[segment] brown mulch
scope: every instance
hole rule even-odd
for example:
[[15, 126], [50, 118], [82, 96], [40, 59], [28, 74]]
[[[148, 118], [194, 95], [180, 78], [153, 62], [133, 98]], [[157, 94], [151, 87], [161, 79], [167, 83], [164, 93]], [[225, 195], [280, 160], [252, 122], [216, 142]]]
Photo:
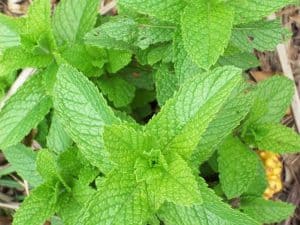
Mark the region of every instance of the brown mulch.
[[[300, 153], [284, 155], [282, 157], [284, 167], [284, 172], [282, 176], [284, 187], [282, 191], [274, 196], [274, 199], [280, 199], [280, 200], [292, 203], [297, 206], [295, 213], [292, 217], [285, 221], [275, 224], [278, 225], [300, 225]], [[277, 14], [277, 15], [282, 17], [282, 21], [283, 25], [292, 31], [292, 37], [288, 44], [288, 54], [299, 94], [300, 96], [300, 7], [287, 7]], [[255, 52], [261, 63], [260, 68], [251, 70], [250, 73], [255, 80], [260, 81], [266, 79], [275, 74], [282, 73], [282, 70], [279, 58], [276, 52]], [[288, 113], [283, 120], [283, 124], [296, 129], [292, 113]]]

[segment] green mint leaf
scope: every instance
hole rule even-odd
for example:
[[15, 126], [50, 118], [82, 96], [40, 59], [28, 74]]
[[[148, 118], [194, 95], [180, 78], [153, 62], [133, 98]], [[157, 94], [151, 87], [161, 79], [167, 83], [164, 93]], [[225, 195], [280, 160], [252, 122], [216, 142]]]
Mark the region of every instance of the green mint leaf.
[[179, 81], [180, 84], [187, 80], [189, 78], [193, 76], [202, 72], [202, 70], [197, 64], [193, 62], [187, 51], [185, 50], [183, 41], [182, 40], [181, 34], [176, 34], [174, 38], [173, 46], [174, 58], [174, 67], [176, 76]]
[[100, 89], [105, 96], [113, 103], [116, 108], [124, 107], [131, 103], [135, 96], [135, 92], [136, 88], [125, 80], [119, 77], [114, 76], [114, 77], [105, 78], [98, 81], [97, 83]]
[[62, 0], [58, 5], [55, 11], [53, 19], [53, 28], [56, 39], [58, 43], [62, 43], [66, 42], [68, 43], [81, 42], [85, 34], [92, 29], [96, 22], [98, 12], [99, 8], [99, 0], [88, 0], [90, 1], [82, 0]]
[[224, 55], [220, 57], [216, 64], [218, 66], [222, 66], [233, 65], [244, 70], [245, 70], [259, 66], [259, 62], [257, 58], [251, 53], [247, 52], [244, 52], [233, 46], [229, 45], [227, 49], [225, 51]]
[[[225, 4], [214, 4], [209, 1], [198, 1], [189, 4], [184, 10], [181, 23], [182, 35], [185, 48], [193, 61], [199, 66], [207, 70], [214, 64], [216, 63], [220, 55], [222, 55], [229, 41], [233, 24], [234, 14], [231, 8]], [[222, 36], [217, 34], [222, 31]]]
[[135, 177], [130, 174], [122, 173], [122, 171], [115, 171], [110, 174], [101, 185], [95, 195], [93, 195], [89, 202], [78, 217], [78, 223], [83, 225], [106, 224], [116, 225], [120, 224], [143, 225], [150, 217], [151, 213], [151, 209], [148, 202], [145, 185], [142, 183], [136, 183]]
[[126, 168], [133, 171], [135, 162], [141, 152], [142, 153], [150, 149], [151, 140], [141, 131], [137, 130], [129, 125], [117, 125], [109, 126], [105, 127], [103, 136], [105, 143], [106, 150], [109, 152], [109, 157], [118, 167], [122, 168]]
[[11, 72], [17, 71], [18, 69], [22, 69], [27, 67], [40, 68], [44, 68], [50, 64], [53, 59], [50, 55], [35, 55], [27, 50], [21, 46], [17, 47], [15, 47], [5, 50], [3, 54], [4, 55], [0, 55], [0, 61], [1, 65], [0, 70], [0, 77], [4, 75], [6, 75]]
[[166, 200], [182, 204], [189, 205], [195, 202], [201, 201], [200, 194], [194, 177], [186, 162], [178, 155], [174, 154], [170, 155], [163, 155], [161, 151], [153, 148], [153, 138], [151, 138], [141, 130], [125, 125], [115, 125], [104, 128], [104, 138], [106, 150], [109, 152], [110, 158], [116, 166], [118, 171], [126, 171], [129, 173], [135, 174], [137, 182], [146, 181], [148, 193], [153, 205], [157, 208]]
[[58, 157], [57, 162], [57, 166], [63, 178], [67, 183], [71, 183], [73, 181], [74, 177], [78, 177], [81, 171], [84, 167], [83, 163], [81, 162], [85, 161], [80, 159], [80, 155], [81, 157], [83, 156], [78, 153], [80, 153], [78, 149], [74, 147], [72, 147], [62, 152]]
[[[90, 164], [84, 157], [77, 147], [71, 147], [60, 154], [57, 159], [57, 166], [62, 179], [64, 180], [72, 190], [73, 197], [77, 197], [81, 199], [80, 195], [85, 195], [81, 198], [85, 198], [84, 196], [89, 194], [90, 185], [95, 179], [99, 174], [99, 170], [95, 167]], [[86, 192], [79, 190], [86, 188]], [[75, 190], [76, 187], [76, 192]]]
[[259, 159], [257, 155], [253, 151], [248, 148], [237, 138], [229, 137], [224, 142], [220, 147], [219, 152], [218, 163], [218, 167], [220, 172], [219, 177], [222, 188], [228, 199], [231, 199], [235, 197], [238, 197], [246, 191], [248, 190], [249, 186], [253, 181], [256, 177], [255, 170], [256, 172], [259, 164]]
[[255, 178], [250, 185], [248, 189], [243, 195], [246, 196], [252, 196], [259, 197], [263, 196], [264, 193], [268, 186], [268, 182], [266, 174], [264, 165], [262, 160], [260, 160], [258, 164], [258, 166], [257, 171], [253, 171], [255, 174]]
[[57, 160], [53, 153], [48, 150], [44, 149], [42, 150], [40, 150], [37, 156], [36, 164], [37, 170], [44, 180], [48, 181], [55, 180], [59, 177], [58, 167], [56, 162]]
[[67, 193], [65, 194], [60, 196], [60, 197], [57, 204], [58, 208], [58, 214], [63, 222], [63, 225], [70, 225], [75, 224], [78, 222], [77, 219], [79, 213], [80, 213], [84, 206], [84, 204], [80, 204], [71, 194]]
[[52, 104], [50, 97], [46, 93], [45, 89], [45, 84], [41, 76], [43, 76], [43, 72], [35, 75], [24, 84], [8, 101], [4, 107], [0, 112], [0, 147], [4, 149], [17, 143], [22, 140], [22, 138], [28, 134], [30, 130], [36, 126], [44, 117], [48, 112]]
[[264, 124], [266, 125], [261, 125], [256, 127], [253, 131], [255, 135], [253, 138], [253, 144], [260, 149], [262, 149], [278, 153], [291, 153], [298, 152], [300, 148], [300, 136], [293, 130], [292, 129], [279, 124]]
[[46, 182], [50, 182], [54, 183], [58, 181], [62, 184], [63, 184], [65, 188], [69, 191], [70, 187], [67, 183], [62, 170], [61, 169], [58, 164], [58, 159], [56, 155], [52, 152], [46, 149], [44, 149], [39, 151], [36, 162], [37, 170], [41, 176]]
[[56, 197], [56, 192], [55, 187], [46, 183], [33, 190], [30, 194], [24, 201], [21, 206], [16, 212], [14, 216], [13, 225], [22, 225], [26, 224], [35, 225], [41, 225], [55, 213]]
[[145, 1], [139, 0], [118, 0], [118, 4], [126, 8], [136, 11], [140, 13], [149, 15], [164, 21], [175, 23], [179, 23], [180, 21], [180, 16], [182, 11], [187, 4], [185, 1], [177, 0], [166, 0], [168, 1], [152, 0]]
[[65, 127], [66, 131], [78, 146], [88, 160], [94, 165], [103, 168], [105, 163], [107, 164], [107, 154], [103, 149], [103, 143], [102, 136], [104, 125], [114, 123], [118, 121], [113, 112], [108, 106], [104, 98], [93, 84], [80, 72], [68, 65], [62, 65], [59, 69], [57, 75], [57, 80], [54, 89], [54, 106], [58, 116], [63, 126]]
[[275, 76], [271, 78], [259, 83], [256, 88], [254, 92], [255, 97], [254, 104], [252, 107], [249, 117], [249, 123], [253, 125], [256, 124], [262, 124], [267, 123], [280, 122], [286, 111], [291, 103], [294, 92], [294, 86], [293, 82], [286, 78], [281, 76]]
[[107, 57], [106, 50], [80, 44], [71, 44], [63, 47], [62, 48], [62, 56], [68, 63], [82, 72], [87, 76], [92, 77], [97, 77], [103, 74], [103, 67], [107, 60]]
[[138, 27], [139, 25], [138, 37], [135, 43], [135, 45], [141, 48], [141, 49], [145, 49], [149, 47], [154, 44], [166, 42], [171, 41], [173, 38], [174, 32], [176, 27], [172, 26], [167, 23], [164, 23], [156, 21], [148, 21], [150, 22], [143, 23], [139, 23]]
[[240, 75], [241, 71], [233, 67], [224, 67], [222, 68], [218, 68], [210, 72], [204, 73], [194, 77], [183, 84], [182, 88], [175, 94], [173, 98], [167, 101], [160, 113], [151, 120], [146, 126], [147, 131], [156, 137], [156, 140], [162, 150], [167, 151], [169, 150], [178, 153], [184, 158], [188, 158], [198, 143], [201, 137], [210, 123], [219, 111], [222, 106], [226, 101], [232, 91], [241, 79]]
[[229, 205], [224, 203], [212, 190], [208, 188], [204, 181], [200, 180], [199, 188], [203, 197], [203, 203], [201, 204], [190, 207], [179, 206], [171, 203], [167, 203], [162, 206], [158, 213], [159, 218], [167, 224], [178, 225], [194, 225], [198, 224], [205, 225], [238, 225], [242, 224], [247, 225], [260, 225], [258, 223], [246, 215], [239, 212], [239, 211], [232, 209]]
[[167, 100], [172, 97], [179, 87], [179, 81], [177, 76], [171, 71], [170, 70], [167, 65], [162, 64], [155, 74], [155, 82], [157, 95], [157, 99], [160, 106], [164, 105]]
[[137, 24], [134, 20], [129, 18], [115, 17], [98, 27], [94, 29], [85, 35], [85, 42], [86, 44], [103, 48], [122, 50], [130, 50], [134, 49], [134, 43], [136, 39], [138, 33]]
[[51, 150], [57, 153], [63, 152], [64, 151], [69, 147], [71, 146], [72, 142], [71, 138], [68, 135], [65, 131], [65, 129], [59, 121], [58, 117], [55, 112], [52, 118], [51, 123], [51, 124], [47, 138], [47, 147]]
[[137, 48], [137, 47], [144, 50], [152, 45], [161, 43], [171, 41], [176, 27], [170, 25], [162, 22], [151, 19], [152, 18], [139, 21], [138, 19], [135, 20], [130, 18], [118, 16], [110, 19], [108, 22], [104, 23], [87, 34], [85, 38], [87, 44], [111, 49], [128, 50], [133, 50]]
[[260, 222], [260, 223], [267, 224], [278, 222], [280, 222], [286, 219], [294, 213], [295, 207], [294, 205], [286, 203], [279, 201], [269, 201], [261, 198], [249, 197], [245, 197], [241, 199], [240, 204], [240, 210], [251, 217]]
[[107, 52], [108, 58], [107, 71], [111, 73], [115, 73], [120, 70], [126, 66], [131, 62], [132, 54], [132, 53], [126, 51], [114, 50], [108, 50]]
[[[193, 153], [190, 161], [198, 171], [198, 166], [211, 157], [217, 147], [232, 131], [235, 128], [240, 124], [241, 120], [245, 118], [250, 109], [251, 105], [251, 95], [244, 95], [244, 82], [243, 80], [233, 92], [226, 102], [215, 117], [210, 123], [207, 129], [204, 133], [201, 139]], [[228, 121], [225, 124], [224, 121]]]
[[294, 0], [266, 0], [262, 2], [258, 0], [231, 0], [233, 1], [228, 1], [228, 5], [234, 8], [235, 14], [235, 24], [248, 23], [248, 22], [260, 20], [262, 17], [266, 17], [275, 12], [286, 6], [286, 5], [296, 3], [296, 1]]
[[254, 48], [260, 51], [270, 51], [276, 48], [279, 43], [283, 41], [283, 36], [289, 33], [284, 27], [282, 27], [280, 20], [268, 21], [260, 20], [262, 21], [257, 21], [246, 24], [238, 25], [234, 27], [232, 32], [231, 43], [235, 46], [244, 51], [252, 53]]
[[93, 189], [87, 185], [83, 185], [78, 182], [76, 182], [72, 190], [72, 193], [69, 193], [61, 195], [57, 204], [58, 208], [58, 213], [62, 219], [65, 225], [70, 225], [77, 224], [78, 220], [78, 216], [83, 208], [84, 208], [84, 202], [88, 202], [89, 198], [95, 194]]
[[171, 44], [164, 44], [156, 46], [146, 49], [145, 51], [141, 51], [137, 52], [137, 59], [141, 65], [153, 65], [161, 61], [164, 63], [168, 63], [172, 62], [173, 56], [173, 49]]
[[46, 39], [49, 44], [53, 47], [55, 46], [52, 34], [51, 25], [51, 6], [50, 1], [46, 0], [37, 0], [32, 3], [29, 8], [27, 15], [24, 20], [20, 19], [19, 21], [18, 19], [19, 25], [19, 30], [22, 36], [22, 39], [26, 40], [25, 42], [30, 45], [33, 46], [37, 44], [41, 39], [42, 38]]
[[42, 183], [42, 178], [38, 173], [36, 167], [36, 161], [37, 155], [32, 149], [28, 148], [21, 144], [17, 144], [19, 145], [12, 146], [3, 150], [4, 153], [6, 158], [19, 175], [25, 180], [29, 182], [29, 184], [36, 187]]
[[188, 165], [182, 158], [182, 157], [176, 154], [171, 154], [165, 157], [168, 164], [165, 169], [158, 174], [154, 174], [158, 177], [155, 177], [153, 173], [146, 182], [147, 184], [147, 188], [150, 198], [154, 205], [158, 209], [162, 203], [166, 201], [171, 202], [178, 205], [190, 206], [193, 204], [198, 204], [202, 203], [201, 195], [195, 178], [191, 170]]
[[15, 21], [7, 16], [1, 14], [0, 17], [0, 52], [3, 52], [5, 49], [18, 46], [21, 44], [21, 38], [17, 31], [17, 27]]

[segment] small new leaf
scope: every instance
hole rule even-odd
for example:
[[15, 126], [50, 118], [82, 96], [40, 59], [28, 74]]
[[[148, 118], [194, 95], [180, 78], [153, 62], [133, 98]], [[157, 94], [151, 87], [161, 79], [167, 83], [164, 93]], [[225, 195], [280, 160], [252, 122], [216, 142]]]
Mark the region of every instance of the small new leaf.
[[158, 177], [153, 177], [150, 183], [150, 180], [147, 187], [149, 194], [150, 198], [158, 210], [162, 203], [166, 201], [171, 202], [177, 205], [190, 206], [193, 204], [201, 204], [202, 200], [200, 192], [195, 178], [191, 170], [186, 162], [179, 155], [175, 154], [171, 154], [166, 157], [168, 164], [166, 169], [162, 171]]
[[139, 156], [139, 155], [145, 151], [150, 150], [151, 142], [149, 138], [141, 131], [137, 130], [129, 125], [117, 125], [109, 126], [105, 127], [103, 136], [105, 143], [105, 148], [109, 153], [109, 157], [117, 166], [121, 168], [125, 168], [128, 170], [133, 172], [135, 161]]

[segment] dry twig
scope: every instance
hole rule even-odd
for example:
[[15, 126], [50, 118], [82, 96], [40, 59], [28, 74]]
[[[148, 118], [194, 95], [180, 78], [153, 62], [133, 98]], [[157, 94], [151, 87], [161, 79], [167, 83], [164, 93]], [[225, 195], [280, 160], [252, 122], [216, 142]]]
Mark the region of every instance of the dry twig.
[[2, 100], [0, 102], [0, 110], [2, 109], [5, 104], [5, 103], [19, 88], [20, 87], [22, 86], [29, 77], [35, 73], [36, 69], [31, 68], [27, 68], [22, 71], [9, 90]]
[[117, 3], [116, 4], [116, 0], [113, 0], [106, 4], [105, 3], [103, 0], [101, 2], [100, 13], [101, 15], [105, 15], [106, 14], [115, 8]]
[[15, 210], [19, 208], [19, 204], [17, 203], [0, 203], [0, 208], [12, 209]]
[[[277, 50], [284, 75], [290, 79], [295, 83], [294, 77], [290, 63], [287, 54], [286, 47], [284, 44], [280, 44], [277, 46]], [[295, 86], [295, 92], [292, 104], [292, 109], [296, 126], [297, 126], [297, 130], [300, 131], [300, 101], [296, 85]]]

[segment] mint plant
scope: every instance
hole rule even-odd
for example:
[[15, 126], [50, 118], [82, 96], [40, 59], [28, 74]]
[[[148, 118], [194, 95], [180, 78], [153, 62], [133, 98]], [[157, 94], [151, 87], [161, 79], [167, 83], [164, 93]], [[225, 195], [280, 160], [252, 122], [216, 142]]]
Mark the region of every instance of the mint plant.
[[[294, 153], [300, 150], [300, 137], [291, 129], [279, 124], [290, 104], [294, 93], [293, 83], [286, 78], [277, 75], [257, 85], [250, 84], [244, 71], [259, 64], [253, 53], [254, 48], [261, 51], [274, 49], [277, 44], [289, 36], [289, 32], [282, 28], [278, 20], [268, 21], [264, 17], [295, 1], [287, 0], [266, 1], [246, 0], [196, 0], [190, 1], [118, 0], [118, 16], [98, 16], [99, 0], [61, 0], [52, 13], [49, 0], [35, 0], [26, 16], [18, 19], [0, 15], [0, 75], [3, 82], [3, 92], [11, 84], [18, 70], [32, 66], [38, 70], [7, 102], [0, 112], [0, 147], [18, 175], [28, 181], [32, 190], [15, 214], [13, 224], [41, 225], [48, 220], [54, 224], [111, 225], [155, 225], [159, 224], [182, 225], [208, 224], [255, 225], [280, 221], [292, 215], [295, 207], [287, 203], [263, 199], [263, 193], [266, 188], [266, 178], [262, 163], [256, 153], [257, 149], [280, 153]], [[38, 132], [36, 138], [43, 148], [35, 152], [21, 141], [35, 127]], [[211, 182], [211, 174], [219, 176]]]

